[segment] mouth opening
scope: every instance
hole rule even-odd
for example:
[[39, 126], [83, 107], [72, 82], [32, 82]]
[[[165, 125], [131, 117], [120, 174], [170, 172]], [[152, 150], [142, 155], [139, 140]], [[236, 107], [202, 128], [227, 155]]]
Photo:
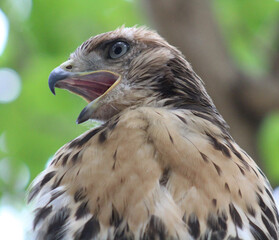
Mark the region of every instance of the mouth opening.
[[55, 86], [59, 88], [68, 90], [82, 97], [88, 102], [90, 102], [101, 96], [106, 94], [111, 89], [120, 81], [120, 75], [109, 71], [96, 71], [94, 72], [81, 74], [64, 79], [57, 82]]

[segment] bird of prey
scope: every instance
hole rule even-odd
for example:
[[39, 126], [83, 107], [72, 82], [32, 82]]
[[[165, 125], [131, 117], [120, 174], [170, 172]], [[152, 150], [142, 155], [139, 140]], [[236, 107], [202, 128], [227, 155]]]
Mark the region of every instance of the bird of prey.
[[80, 123], [92, 119], [103, 121], [102, 125], [90, 130], [68, 143], [58, 150], [48, 167], [36, 178], [29, 193], [29, 201], [33, 201], [35, 208], [33, 225], [34, 239], [41, 240], [73, 239], [77, 240], [102, 239], [143, 239], [147, 240], [160, 239], [198, 239], [203, 240], [212, 239], [275, 240], [279, 239], [278, 214], [274, 201], [270, 184], [264, 174], [247, 153], [238, 146], [229, 133], [227, 124], [217, 110], [205, 89], [203, 83], [179, 50], [169, 44], [155, 32], [144, 27], [121, 28], [92, 37], [77, 48], [66, 61], [52, 71], [49, 77], [49, 87], [54, 94], [55, 87], [68, 90], [84, 98], [89, 103], [81, 112], [76, 122]]

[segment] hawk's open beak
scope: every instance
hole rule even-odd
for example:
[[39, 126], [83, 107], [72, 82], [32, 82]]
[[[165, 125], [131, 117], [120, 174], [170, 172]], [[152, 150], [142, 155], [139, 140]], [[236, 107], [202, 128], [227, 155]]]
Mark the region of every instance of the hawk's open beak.
[[55, 96], [55, 87], [56, 87], [68, 90], [84, 98], [89, 104], [83, 109], [78, 118], [77, 121], [78, 124], [88, 120], [92, 115], [94, 111], [98, 108], [99, 104], [99, 100], [105, 95], [120, 82], [121, 77], [119, 74], [105, 70], [101, 70], [89, 72], [70, 72], [66, 71], [60, 67], [56, 67], [50, 74], [48, 82], [51, 91]]

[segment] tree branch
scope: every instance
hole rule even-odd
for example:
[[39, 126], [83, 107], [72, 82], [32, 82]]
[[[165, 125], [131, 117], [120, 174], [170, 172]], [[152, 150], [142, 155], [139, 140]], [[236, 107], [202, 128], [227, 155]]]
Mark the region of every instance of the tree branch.
[[258, 122], [264, 118], [268, 114], [271, 112], [279, 109], [279, 83], [278, 78], [273, 77], [265, 80], [261, 79], [253, 79], [244, 77], [239, 80], [237, 85], [234, 90], [235, 92], [235, 97], [238, 108], [242, 110], [247, 116], [249, 118], [253, 121]]

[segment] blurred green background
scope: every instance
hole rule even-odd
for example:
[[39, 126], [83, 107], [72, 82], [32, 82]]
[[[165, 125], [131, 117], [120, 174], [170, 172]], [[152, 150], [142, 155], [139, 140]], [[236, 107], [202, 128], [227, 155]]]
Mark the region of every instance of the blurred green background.
[[[25, 193], [26, 189], [34, 177], [45, 168], [46, 163], [57, 150], [64, 144], [88, 129], [90, 124], [76, 125], [75, 121], [79, 113], [86, 104], [82, 99], [63, 90], [56, 90], [57, 96], [53, 96], [49, 90], [47, 82], [48, 76], [52, 69], [67, 59], [70, 53], [85, 40], [93, 35], [113, 29], [124, 24], [128, 26], [139, 25], [149, 25], [137, 1], [129, 0], [81, 0], [1, 0], [0, 5], [0, 170], [0, 225], [9, 218], [20, 226], [22, 219], [26, 220], [28, 215], [25, 205]], [[268, 71], [269, 65], [267, 59], [270, 49], [259, 51], [258, 44], [269, 46], [268, 41], [275, 34], [274, 27], [279, 15], [279, 2], [274, 0], [270, 1], [248, 1], [238, 0], [230, 1], [214, 0], [215, 13], [221, 27], [230, 52], [242, 69], [259, 75]], [[279, 184], [279, 113], [273, 113], [264, 120], [259, 130], [258, 139], [258, 146], [265, 165], [265, 171], [274, 187]], [[25, 225], [21, 229], [21, 234], [13, 239], [23, 239]], [[3, 237], [5, 233], [0, 233], [0, 239], [8, 239]]]

